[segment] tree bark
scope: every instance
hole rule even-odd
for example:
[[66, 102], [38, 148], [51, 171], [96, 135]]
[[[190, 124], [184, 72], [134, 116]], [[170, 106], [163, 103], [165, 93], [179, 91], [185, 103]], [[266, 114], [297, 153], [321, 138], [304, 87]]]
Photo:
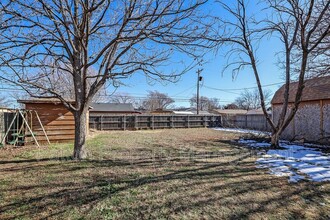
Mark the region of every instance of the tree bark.
[[271, 147], [275, 148], [279, 148], [280, 147], [279, 142], [280, 136], [280, 132], [278, 131], [274, 132], [273, 132], [271, 136]]
[[73, 158], [76, 160], [80, 160], [86, 158], [87, 154], [85, 148], [85, 144], [87, 128], [86, 124], [87, 120], [87, 118], [86, 111], [82, 111], [80, 112], [78, 111], [74, 113], [75, 125], [75, 134], [74, 151]]

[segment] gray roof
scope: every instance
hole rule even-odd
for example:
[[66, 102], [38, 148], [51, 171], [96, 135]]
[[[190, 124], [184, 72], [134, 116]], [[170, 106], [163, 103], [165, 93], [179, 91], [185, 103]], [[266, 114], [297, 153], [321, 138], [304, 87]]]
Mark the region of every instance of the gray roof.
[[[249, 115], [263, 115], [264, 114], [262, 108], [257, 108], [259, 109], [254, 109], [248, 110], [246, 114]], [[271, 112], [271, 111], [267, 111], [267, 112], [270, 116]]]
[[214, 111], [218, 113], [219, 114], [233, 114], [231, 115], [240, 114], [246, 114], [247, 112], [247, 110], [239, 109], [215, 109]]
[[130, 103], [92, 103], [91, 106], [90, 112], [135, 112], [133, 105]]

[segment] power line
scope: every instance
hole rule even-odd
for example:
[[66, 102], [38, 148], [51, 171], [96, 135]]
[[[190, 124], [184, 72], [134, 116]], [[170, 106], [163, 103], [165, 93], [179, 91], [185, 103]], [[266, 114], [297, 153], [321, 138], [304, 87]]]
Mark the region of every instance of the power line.
[[0, 88], [0, 90], [14, 91], [25, 91], [23, 89], [17, 88]]
[[[204, 87], [215, 90], [224, 91], [222, 92], [229, 91], [241, 91], [250, 89], [254, 89], [258, 88], [258, 86], [250, 87], [242, 88], [238, 88], [224, 89], [220, 89], [212, 87], [206, 86], [204, 84]], [[285, 83], [283, 82], [280, 82], [271, 84], [263, 85], [260, 87], [270, 87], [276, 85], [281, 85]]]
[[181, 92], [174, 94], [176, 95], [174, 95], [170, 97], [175, 97], [183, 93], [191, 90], [195, 88], [195, 85], [192, 86], [186, 89]]
[[240, 93], [227, 91], [228, 90], [219, 89], [207, 86], [204, 85], [203, 88], [207, 88], [208, 89], [220, 91], [232, 94], [239, 95], [240, 95]]
[[[129, 96], [135, 99], [144, 100], [146, 99], [159, 100], [165, 99], [166, 98], [156, 97], [138, 96], [133, 96], [131, 95]], [[176, 101], [180, 101], [182, 102], [186, 101], [190, 101], [190, 98], [186, 97], [188, 98], [177, 98], [169, 97]], [[111, 98], [114, 97], [118, 97], [115, 95], [106, 95], [100, 94], [102, 95], [98, 95], [102, 97], [107, 97]], [[220, 100], [220, 102], [231, 102], [233, 101], [227, 100]]]
[[[177, 96], [179, 95], [196, 87], [195, 86], [195, 85], [192, 86], [178, 93], [173, 96], [169, 96], [174, 100], [180, 102], [189, 102], [191, 97], [183, 96]], [[129, 93], [128, 95], [135, 99], [144, 100], [149, 98], [150, 100], [150, 97], [147, 97], [148, 94], [136, 93]], [[0, 92], [1, 90], [10, 91], [14, 91], [12, 92], [21, 91], [25, 91], [24, 89], [20, 88], [16, 88], [0, 87]], [[225, 89], [219, 89], [210, 87], [203, 85], [203, 89], [205, 86], [205, 88], [212, 89], [225, 92], [228, 93], [239, 95], [239, 93], [232, 92], [228, 91]], [[111, 98], [115, 97], [119, 97], [122, 95], [118, 94], [109, 95], [105, 94], [98, 95], [102, 97], [107, 97]], [[229, 100], [220, 100], [220, 102], [225, 102], [225, 103], [229, 102], [233, 102]], [[153, 99], [158, 99], [156, 98], [151, 98]], [[162, 98], [157, 98], [160, 99]]]
[[[145, 96], [129, 95], [131, 97], [135, 99], [143, 100], [148, 99], [160, 100], [164, 98], [162, 98], [152, 97], [152, 98]], [[170, 96], [174, 101], [183, 102], [190, 102], [190, 98], [188, 97], [181, 97], [181, 98], [177, 96]], [[17, 88], [0, 88], [0, 90], [15, 91], [24, 91], [23, 89]], [[120, 97], [120, 95], [115, 95], [117, 94], [110, 95], [100, 94], [99, 96], [103, 97], [107, 97], [111, 98], [116, 97]], [[218, 102], [225, 102], [223, 103], [231, 102], [233, 101], [227, 100], [221, 100]], [[193, 88], [188, 88], [191, 89]]]

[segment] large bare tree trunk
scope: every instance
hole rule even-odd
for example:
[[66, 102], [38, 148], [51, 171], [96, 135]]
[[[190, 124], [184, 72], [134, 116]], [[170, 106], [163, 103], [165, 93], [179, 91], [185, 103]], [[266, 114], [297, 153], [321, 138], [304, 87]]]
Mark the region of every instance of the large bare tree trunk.
[[83, 159], [87, 156], [85, 148], [85, 143], [87, 131], [86, 121], [87, 123], [87, 116], [86, 111], [84, 111], [80, 112], [78, 111], [74, 113], [75, 125], [75, 134], [74, 151], [73, 158], [77, 160]]
[[[233, 48], [227, 53], [228, 57], [237, 56], [240, 60], [234, 59], [229, 61], [225, 68], [232, 69], [233, 76], [236, 76], [244, 67], [248, 66], [252, 68], [258, 88], [262, 110], [266, 118], [272, 129], [271, 140], [271, 145], [275, 148], [279, 147], [279, 140], [282, 133], [290, 123], [294, 117], [297, 111], [302, 98], [302, 93], [304, 88], [305, 76], [307, 71], [309, 56], [312, 52], [327, 42], [330, 29], [329, 17], [330, 1], [301, 1], [297, 0], [289, 1], [266, 1], [269, 5], [266, 6], [267, 10], [271, 9], [270, 13], [272, 14], [270, 21], [266, 15], [264, 20], [256, 21], [254, 16], [250, 16], [247, 12], [247, 0], [236, 0], [237, 5], [233, 6], [222, 2], [222, 7], [234, 17], [234, 23], [232, 18], [223, 20], [223, 31], [220, 35], [221, 42], [225, 43]], [[285, 63], [283, 58], [280, 62], [281, 66], [285, 69], [285, 89], [283, 97], [283, 105], [277, 123], [271, 119], [266, 110], [265, 101], [258, 68], [258, 62], [256, 50], [264, 36], [268, 34], [273, 35], [275, 32], [279, 36], [285, 47]], [[299, 69], [297, 88], [295, 94], [292, 94], [294, 101], [292, 105], [292, 109], [288, 114], [289, 99], [291, 78], [292, 70]], [[263, 22], [267, 25], [258, 26]], [[242, 58], [242, 53], [246, 58]], [[273, 17], [277, 19], [272, 20]]]
[[277, 129], [277, 131], [273, 132], [271, 136], [271, 147], [275, 148], [279, 148], [280, 147], [279, 143], [280, 137], [280, 133]]

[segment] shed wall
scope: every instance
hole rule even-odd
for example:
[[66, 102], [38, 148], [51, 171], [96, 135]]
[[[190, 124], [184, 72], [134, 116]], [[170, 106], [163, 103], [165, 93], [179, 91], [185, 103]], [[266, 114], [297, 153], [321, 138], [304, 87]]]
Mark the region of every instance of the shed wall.
[[[297, 112], [294, 118], [289, 125], [284, 131], [281, 136], [281, 138], [289, 140], [303, 140], [307, 141], [324, 143], [329, 144], [330, 142], [330, 100], [319, 100], [315, 101], [310, 101], [301, 103]], [[280, 113], [282, 109], [282, 105], [276, 103], [273, 107], [273, 116], [276, 124]], [[291, 106], [289, 106], [288, 112], [292, 111], [291, 110]]]
[[[74, 124], [74, 117], [72, 113], [65, 108], [62, 104], [44, 103], [26, 103], [25, 106], [27, 110], [34, 110], [37, 112], [44, 127], [51, 143], [58, 142], [74, 141], [74, 133], [75, 129]], [[44, 137], [42, 129], [36, 117], [33, 117], [33, 132], [36, 133], [38, 141], [46, 141], [46, 138]]]

